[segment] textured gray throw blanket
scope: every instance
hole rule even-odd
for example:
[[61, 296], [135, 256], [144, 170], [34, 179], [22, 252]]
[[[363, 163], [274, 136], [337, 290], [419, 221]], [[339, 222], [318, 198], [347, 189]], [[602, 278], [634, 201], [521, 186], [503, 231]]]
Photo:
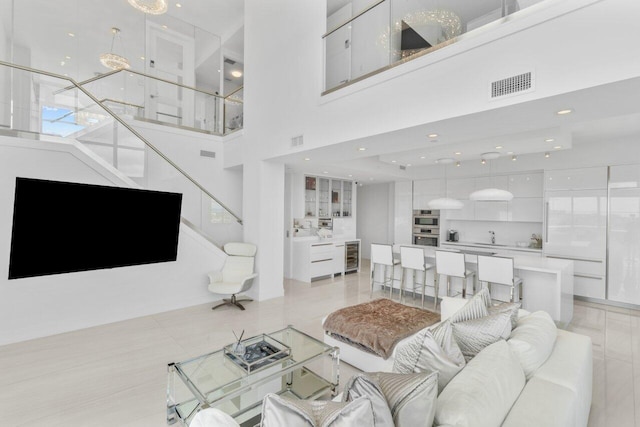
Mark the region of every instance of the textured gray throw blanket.
[[385, 359], [390, 356], [396, 343], [405, 338], [423, 329], [440, 321], [440, 314], [419, 308], [411, 307], [383, 298], [368, 302], [340, 309], [330, 314], [325, 321], [323, 326], [326, 332], [336, 339], [353, 345], [360, 349], [377, 355]]

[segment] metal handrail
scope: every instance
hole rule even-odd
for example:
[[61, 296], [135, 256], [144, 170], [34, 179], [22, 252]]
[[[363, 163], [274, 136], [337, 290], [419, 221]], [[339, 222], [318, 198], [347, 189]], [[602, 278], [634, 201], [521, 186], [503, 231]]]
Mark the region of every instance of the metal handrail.
[[[137, 75], [180, 87], [198, 92], [221, 99], [226, 99], [243, 88], [243, 86], [233, 91], [229, 95], [224, 96], [200, 89], [165, 79], [129, 69], [119, 69], [104, 73], [79, 82], [75, 82], [75, 85], [83, 86], [86, 84], [123, 72], [131, 73]], [[71, 85], [54, 92], [55, 95], [64, 91], [72, 89], [77, 86]]]
[[11, 63], [0, 60], [0, 65], [12, 68], [43, 75], [68, 81], [87, 96], [94, 102], [99, 105], [111, 116], [140, 140], [190, 181], [204, 193], [217, 203], [230, 214], [234, 217], [239, 224], [243, 224], [243, 220], [224, 204], [220, 201], [192, 177], [166, 156], [138, 132], [99, 100], [70, 77], [57, 74], [42, 70], [39, 70], [29, 67]]

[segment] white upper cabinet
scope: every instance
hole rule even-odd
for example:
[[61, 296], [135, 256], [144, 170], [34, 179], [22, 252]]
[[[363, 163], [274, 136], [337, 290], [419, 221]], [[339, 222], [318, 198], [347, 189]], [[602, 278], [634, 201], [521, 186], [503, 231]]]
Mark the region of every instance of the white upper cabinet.
[[476, 201], [475, 204], [475, 219], [485, 221], [509, 221], [509, 202]]
[[444, 180], [440, 179], [428, 179], [426, 180], [419, 180], [413, 181], [413, 209], [428, 209], [428, 203], [432, 200], [439, 198], [444, 197]]
[[545, 191], [550, 190], [572, 190], [595, 189], [607, 189], [607, 167], [594, 167], [590, 168], [585, 168], [545, 171]]
[[463, 204], [463, 209], [443, 210], [440, 211], [441, 218], [451, 220], [475, 220], [475, 202], [469, 200], [459, 199]]
[[508, 178], [508, 190], [513, 194], [515, 198], [530, 197], [541, 198], [543, 194], [543, 173], [534, 173], [515, 175], [510, 175]]
[[622, 165], [620, 166], [611, 166], [610, 171], [609, 184], [610, 188], [640, 188], [640, 165]]
[[468, 199], [470, 194], [475, 190], [475, 178], [463, 178], [459, 179], [453, 179], [447, 180], [447, 186], [446, 190], [447, 194], [447, 197], [458, 199]]
[[475, 178], [475, 187], [474, 191], [476, 191], [488, 188], [495, 188], [503, 190], [509, 190], [509, 176], [501, 175], [503, 176], [497, 176], [481, 177]]
[[519, 198], [515, 198], [509, 202], [509, 220], [516, 222], [543, 222], [543, 197], [521, 197]]

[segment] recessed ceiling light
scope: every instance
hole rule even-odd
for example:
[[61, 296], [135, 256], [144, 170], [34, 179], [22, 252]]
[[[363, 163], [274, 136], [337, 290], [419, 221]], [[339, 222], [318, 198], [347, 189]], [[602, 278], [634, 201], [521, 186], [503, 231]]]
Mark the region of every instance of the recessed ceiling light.
[[167, 29], [168, 28], [167, 25], [162, 25], [163, 30], [164, 29]]
[[500, 145], [497, 146], [495, 146], [495, 149], [501, 149], [504, 147]]
[[511, 151], [508, 151], [507, 154], [509, 155], [511, 155], [515, 152]]
[[557, 146], [552, 147], [555, 149], [560, 149], [563, 147], [559, 145]]
[[360, 147], [359, 146], [358, 151], [366, 151], [366, 148], [364, 147]]
[[392, 160], [391, 163], [396, 163], [397, 161], [396, 160]]
[[571, 109], [564, 109], [556, 112], [557, 115], [564, 115], [572, 113], [574, 111]]
[[456, 163], [456, 167], [460, 167], [461, 165], [460, 161], [457, 161]]
[[461, 155], [462, 153], [463, 152], [458, 151], [453, 154], [457, 155]]
[[65, 59], [70, 60], [71, 58], [71, 57], [67, 55], [66, 54]]
[[544, 142], [553, 142], [555, 141], [554, 138], [549, 138], [544, 140], [546, 141]]
[[303, 159], [306, 161], [310, 161], [311, 159], [307, 157]]
[[328, 171], [323, 171], [324, 174], [328, 174]]
[[432, 138], [437, 138], [439, 135], [436, 133], [432, 133], [427, 135], [429, 136], [427, 137]]
[[410, 167], [413, 165], [410, 164], [406, 164], [406, 167]]
[[182, 4], [180, 3], [176, 3], [176, 5], [174, 5], [178, 8], [181, 8], [182, 6]]
[[69, 36], [71, 37], [75, 37], [75, 33], [69, 32], [68, 35]]
[[486, 164], [486, 160], [485, 159], [481, 159], [481, 164], [484, 164], [482, 165]]
[[550, 157], [550, 153], [549, 152], [545, 152], [544, 155], [545, 158], [549, 158]]
[[515, 155], [514, 154], [511, 158], [512, 161], [516, 161], [517, 160], [517, 156]]
[[348, 177], [353, 177], [353, 175], [351, 174], [349, 174]]
[[233, 70], [231, 73], [232, 76], [238, 78], [242, 76], [244, 74], [241, 71], [237, 70]]
[[221, 71], [222, 70], [218, 69], [217, 72], [220, 73]]
[[427, 157], [425, 156], [421, 156], [420, 159], [424, 159]]
[[141, 61], [142, 60], [145, 60], [145, 56], [140, 56]]
[[441, 158], [436, 161], [436, 162], [440, 164], [450, 164], [454, 162], [455, 160], [452, 158]]
[[60, 64], [62, 66], [64, 66], [66, 62], [65, 61], [61, 61]]

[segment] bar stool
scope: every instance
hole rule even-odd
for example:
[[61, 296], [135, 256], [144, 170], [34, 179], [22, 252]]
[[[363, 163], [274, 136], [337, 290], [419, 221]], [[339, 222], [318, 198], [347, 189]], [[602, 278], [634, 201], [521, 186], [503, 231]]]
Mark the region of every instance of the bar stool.
[[[450, 296], [451, 281], [451, 277], [455, 277], [463, 279], [463, 284], [462, 297], [465, 298], [467, 291], [467, 278], [471, 277], [475, 277], [475, 272], [471, 270], [466, 270], [465, 258], [465, 254], [458, 252], [435, 250], [436, 260], [436, 275], [447, 275], [447, 296]], [[473, 286], [474, 294], [475, 292], [475, 283], [474, 281]]]
[[[370, 296], [372, 299], [373, 295], [374, 283], [381, 283], [383, 287], [388, 283], [390, 288], [390, 299], [392, 299], [393, 287], [393, 281], [398, 279], [394, 279], [395, 265], [397, 265], [401, 262], [398, 260], [394, 260], [393, 253], [393, 249], [392, 245], [386, 244], [371, 244], [371, 294]], [[382, 265], [383, 269], [382, 282], [375, 282], [375, 269], [377, 265]], [[387, 271], [388, 267], [391, 267], [391, 274], [387, 281]]]
[[513, 258], [493, 256], [483, 256], [479, 255], [477, 264], [478, 268], [478, 279], [481, 283], [486, 282], [491, 295], [491, 284], [498, 284], [510, 287], [510, 301], [514, 303], [514, 288], [519, 285], [518, 295], [521, 300], [521, 294], [522, 279], [515, 277], [514, 268], [514, 263]]
[[[414, 301], [415, 300], [416, 281], [416, 271], [423, 271], [423, 276], [421, 286], [422, 294], [421, 305], [424, 309], [424, 304], [427, 270], [434, 268], [434, 265], [425, 263], [425, 258], [424, 250], [421, 248], [401, 246], [400, 249], [402, 273], [401, 278], [401, 284], [400, 299], [402, 302], [402, 290], [404, 286], [406, 268], [412, 270], [411, 282]], [[436, 309], [438, 300], [438, 285], [434, 274], [434, 310]]]

